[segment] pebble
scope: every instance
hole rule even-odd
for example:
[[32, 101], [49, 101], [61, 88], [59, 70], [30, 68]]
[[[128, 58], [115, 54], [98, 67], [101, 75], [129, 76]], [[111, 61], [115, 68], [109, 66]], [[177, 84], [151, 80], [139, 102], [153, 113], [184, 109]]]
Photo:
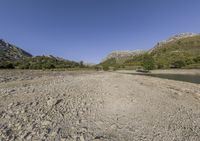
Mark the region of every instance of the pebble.
[[49, 121], [44, 121], [40, 124], [42, 124], [42, 126], [47, 126], [51, 124], [51, 122]]
[[8, 109], [10, 109], [13, 105], [15, 103], [11, 103], [8, 105]]
[[54, 105], [55, 101], [51, 96], [47, 101], [47, 105], [50, 107], [52, 107]]
[[84, 137], [83, 136], [82, 134], [80, 137], [80, 141], [85, 141]]

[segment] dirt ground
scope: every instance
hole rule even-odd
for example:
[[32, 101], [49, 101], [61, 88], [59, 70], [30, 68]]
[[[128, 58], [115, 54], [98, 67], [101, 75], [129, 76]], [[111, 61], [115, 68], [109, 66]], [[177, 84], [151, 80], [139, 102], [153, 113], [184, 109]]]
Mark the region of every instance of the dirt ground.
[[163, 141], [200, 141], [200, 85], [189, 83], [151, 77], [138, 75], [132, 75], [113, 72], [68, 72], [44, 71], [0, 70], [0, 141], [13, 140], [18, 140], [71, 141]]

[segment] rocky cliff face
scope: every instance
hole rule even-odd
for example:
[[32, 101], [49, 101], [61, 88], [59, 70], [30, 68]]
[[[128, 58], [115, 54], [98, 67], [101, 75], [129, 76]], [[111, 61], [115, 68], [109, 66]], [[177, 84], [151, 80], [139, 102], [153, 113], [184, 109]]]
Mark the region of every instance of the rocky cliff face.
[[113, 58], [117, 59], [131, 57], [132, 56], [139, 55], [145, 53], [145, 51], [143, 50], [134, 50], [130, 51], [115, 51], [109, 54], [103, 61]]
[[28, 57], [32, 57], [33, 56], [29, 53], [17, 47], [16, 46], [9, 43], [1, 39], [0, 40], [0, 61], [4, 61], [17, 60]]

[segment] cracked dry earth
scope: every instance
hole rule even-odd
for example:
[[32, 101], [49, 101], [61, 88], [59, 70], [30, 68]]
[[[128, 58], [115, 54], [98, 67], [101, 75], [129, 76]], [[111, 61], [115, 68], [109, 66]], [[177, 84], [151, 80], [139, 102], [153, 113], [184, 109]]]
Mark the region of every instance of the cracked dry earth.
[[63, 72], [43, 71], [1, 70], [0, 73], [0, 141], [14, 140], [51, 141], [139, 141], [200, 141], [200, 86], [196, 84], [143, 76], [132, 75], [109, 72]]

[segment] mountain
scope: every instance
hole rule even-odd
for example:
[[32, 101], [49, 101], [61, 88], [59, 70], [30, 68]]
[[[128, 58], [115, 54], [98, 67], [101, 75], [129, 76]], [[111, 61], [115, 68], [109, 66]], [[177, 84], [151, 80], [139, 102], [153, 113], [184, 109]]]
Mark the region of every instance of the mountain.
[[17, 47], [16, 46], [9, 43], [1, 39], [0, 40], [0, 62], [5, 61], [11, 61], [18, 60], [29, 57], [31, 57], [33, 56], [29, 53]]
[[190, 67], [192, 64], [192, 66], [196, 64], [198, 67], [200, 62], [197, 61], [200, 56], [200, 34], [190, 34], [186, 33], [188, 34], [180, 34], [172, 37], [164, 42], [158, 43], [154, 48], [149, 51], [149, 54], [151, 54], [155, 60], [156, 64], [158, 68], [167, 68], [174, 67], [174, 63], [175, 64], [178, 62], [182, 64], [182, 66], [186, 66]]
[[142, 54], [146, 51], [140, 50], [133, 50], [131, 51], [115, 51], [111, 53], [108, 55], [107, 56], [103, 61], [104, 61], [114, 58], [116, 59], [129, 58], [129, 57], [141, 54]]
[[48, 56], [44, 56], [44, 55], [42, 56], [36, 56], [29, 58], [22, 59], [18, 61], [17, 60], [14, 64], [15, 68], [24, 69], [46, 69], [63, 68], [74, 68], [82, 66], [78, 63], [74, 61], [67, 60], [52, 56], [53, 55]]
[[20, 48], [5, 41], [1, 39], [0, 42], [0, 68], [5, 69], [11, 68], [26, 69], [45, 69], [64, 68], [74, 68], [85, 67], [85, 65], [74, 61], [68, 60], [50, 55], [46, 56], [45, 55], [41, 56], [33, 56], [29, 53]]
[[148, 51], [151, 52], [155, 49], [160, 48], [158, 47], [163, 47], [165, 45], [170, 44], [168, 43], [174, 42], [178, 40], [186, 38], [193, 37], [200, 35], [200, 34], [192, 33], [179, 33], [181, 34], [177, 34], [171, 37], [170, 37], [166, 40], [158, 42], [151, 50]]
[[182, 33], [171, 37], [166, 40], [157, 43], [153, 48], [146, 52], [144, 51], [135, 52], [129, 51], [131, 52], [127, 51], [114, 52], [108, 55], [106, 59], [102, 62], [99, 65], [103, 67], [115, 67], [116, 69], [121, 68], [136, 68], [143, 65], [144, 56], [147, 55], [151, 56], [154, 60], [155, 68], [159, 69], [176, 68], [200, 68], [200, 34], [190, 33]]
[[107, 66], [116, 67], [114, 68], [122, 67], [124, 66], [126, 61], [132, 59], [133, 57], [137, 57], [145, 53], [147, 51], [141, 50], [133, 50], [131, 51], [115, 51], [111, 53], [104, 59], [103, 60], [99, 65], [103, 66], [104, 67], [109, 67]]

